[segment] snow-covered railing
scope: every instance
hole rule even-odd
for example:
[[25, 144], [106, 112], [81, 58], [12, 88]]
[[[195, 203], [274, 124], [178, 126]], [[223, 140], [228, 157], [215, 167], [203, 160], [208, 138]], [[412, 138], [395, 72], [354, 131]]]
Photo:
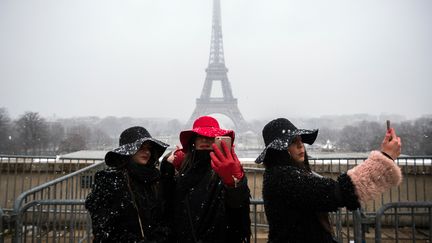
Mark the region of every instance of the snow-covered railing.
[[64, 158], [49, 156], [26, 156], [4, 155], [0, 155], [0, 206], [4, 209], [11, 209], [14, 201], [18, 195], [25, 191], [37, 186], [86, 167], [101, 160], [81, 158]]
[[[63, 176], [34, 187], [24, 192], [16, 199], [12, 210], [13, 214], [10, 218], [15, 221], [19, 215], [21, 227], [24, 227], [21, 236], [36, 239], [38, 232], [48, 232], [49, 236], [43, 235], [50, 238], [54, 233], [58, 233], [60, 228], [54, 229], [54, 231], [43, 231], [37, 227], [43, 223], [42, 228], [62, 226], [66, 227], [61, 235], [65, 241], [70, 241], [66, 219], [74, 214], [78, 216], [74, 222], [85, 226], [73, 226], [77, 230], [90, 225], [83, 206], [83, 200], [90, 191], [95, 172], [106, 167], [102, 161], [80, 169], [63, 174]], [[431, 200], [432, 182], [432, 167], [430, 163], [431, 156], [421, 157], [403, 157], [397, 160], [402, 169], [404, 180], [401, 186], [385, 193], [371, 204], [363, 205], [362, 210], [366, 216], [375, 215], [376, 209], [387, 203], [392, 202], [423, 200]], [[268, 228], [261, 196], [263, 167], [245, 159], [240, 159], [245, 169], [252, 198], [251, 211], [252, 226], [256, 231], [252, 233], [259, 238], [259, 232], [264, 237], [263, 228]], [[354, 166], [363, 162], [365, 158], [311, 158], [310, 162], [312, 169], [323, 175], [335, 178]], [[358, 223], [351, 212], [342, 209], [331, 215], [336, 231], [337, 238], [345, 240], [355, 240], [354, 235], [363, 229], [355, 227]], [[52, 219], [63, 219], [60, 223], [52, 224]], [[36, 158], [39, 163], [48, 158]], [[80, 233], [79, 237], [86, 235]]]

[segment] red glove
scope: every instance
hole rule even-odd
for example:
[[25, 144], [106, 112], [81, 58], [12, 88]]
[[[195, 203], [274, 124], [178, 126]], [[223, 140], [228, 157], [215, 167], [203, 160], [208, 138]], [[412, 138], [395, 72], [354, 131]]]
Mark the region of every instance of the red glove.
[[225, 142], [226, 141], [221, 141], [222, 148], [224, 149], [226, 156], [225, 156], [214, 143], [212, 145], [214, 152], [211, 152], [210, 155], [212, 160], [211, 165], [213, 169], [219, 176], [224, 183], [229, 186], [236, 186], [236, 180], [241, 180], [244, 176], [244, 172], [242, 167], [234, 151], [234, 148], [232, 147], [230, 152]]
[[176, 170], [179, 171], [180, 168], [182, 164], [185, 157], [185, 153], [180, 149], [177, 149], [174, 153], [174, 157], [173, 164]]

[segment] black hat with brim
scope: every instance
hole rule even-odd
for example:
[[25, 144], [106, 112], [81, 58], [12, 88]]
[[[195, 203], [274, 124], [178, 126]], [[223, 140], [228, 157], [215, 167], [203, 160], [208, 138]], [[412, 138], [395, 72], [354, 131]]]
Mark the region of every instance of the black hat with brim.
[[303, 143], [308, 143], [306, 144], [312, 145], [316, 139], [318, 134], [318, 129], [311, 130], [303, 129], [298, 129], [288, 120], [284, 118], [280, 118], [273, 120], [266, 125], [263, 130], [263, 136], [265, 144], [265, 148], [255, 161], [257, 163], [262, 163], [265, 159], [268, 150], [270, 149], [282, 151], [287, 150], [289, 146], [297, 136], [301, 137]]
[[145, 128], [139, 127], [132, 127], [125, 130], [120, 136], [120, 146], [108, 152], [105, 156], [105, 163], [109, 166], [114, 167], [119, 166], [136, 153], [146, 141], [152, 143], [152, 151], [155, 155], [156, 159], [157, 158], [161, 157], [169, 145], [152, 137]]

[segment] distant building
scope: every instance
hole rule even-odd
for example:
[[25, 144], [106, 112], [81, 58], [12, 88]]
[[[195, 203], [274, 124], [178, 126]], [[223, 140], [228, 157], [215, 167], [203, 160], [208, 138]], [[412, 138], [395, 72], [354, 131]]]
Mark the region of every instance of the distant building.
[[331, 140], [327, 140], [326, 144], [322, 146], [321, 150], [324, 152], [331, 152], [335, 151], [335, 147], [334, 146], [330, 141]]
[[99, 150], [82, 150], [78, 151], [66, 154], [59, 155], [58, 154], [57, 159], [86, 159], [103, 160], [105, 156], [105, 154], [109, 151]]

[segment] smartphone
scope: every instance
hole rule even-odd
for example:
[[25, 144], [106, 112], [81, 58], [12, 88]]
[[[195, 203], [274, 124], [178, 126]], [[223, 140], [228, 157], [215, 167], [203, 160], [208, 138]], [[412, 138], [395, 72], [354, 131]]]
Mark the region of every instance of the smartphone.
[[232, 141], [231, 137], [227, 136], [218, 136], [216, 137], [215, 138], [215, 143], [216, 145], [223, 154], [225, 154], [224, 150], [221, 144], [221, 141], [225, 141], [225, 145], [226, 144], [228, 149], [231, 151]]
[[[386, 120], [387, 131], [389, 131], [391, 127], [390, 126], [390, 120]], [[390, 137], [389, 141], [393, 140], [392, 139], [392, 137]]]

